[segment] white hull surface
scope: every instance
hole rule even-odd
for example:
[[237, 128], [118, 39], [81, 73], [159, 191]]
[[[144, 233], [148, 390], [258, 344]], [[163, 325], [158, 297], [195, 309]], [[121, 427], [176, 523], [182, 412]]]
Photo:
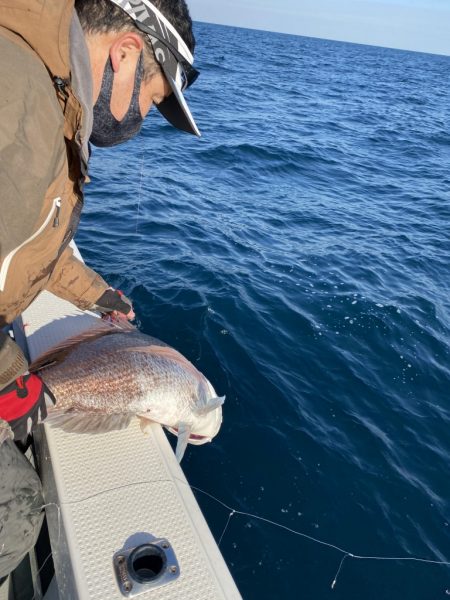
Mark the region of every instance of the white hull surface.
[[[118, 550], [148, 543], [157, 538], [166, 538], [174, 549], [180, 570], [179, 578], [162, 587], [143, 592], [137, 597], [142, 600], [163, 600], [195, 598], [199, 600], [237, 600], [241, 597], [198, 505], [160, 425], [153, 424], [149, 437], [144, 437], [135, 418], [127, 430], [95, 435], [67, 433], [47, 425], [41, 426], [35, 436], [39, 467], [44, 487], [47, 519], [55, 569], [55, 581], [45, 596], [45, 600], [119, 600], [124, 598], [117, 583], [113, 567], [113, 556]], [[31, 361], [59, 342], [89, 328], [96, 317], [82, 312], [45, 291], [22, 316]]]

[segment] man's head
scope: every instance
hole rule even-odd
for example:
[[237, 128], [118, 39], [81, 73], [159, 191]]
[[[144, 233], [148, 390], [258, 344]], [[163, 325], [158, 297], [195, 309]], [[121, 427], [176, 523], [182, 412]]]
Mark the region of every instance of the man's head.
[[[94, 129], [100, 130], [104, 124], [99, 122], [109, 119], [112, 130], [111, 138], [117, 137], [118, 144], [138, 132], [142, 118], [148, 113], [153, 103], [158, 106], [162, 114], [177, 127], [200, 135], [181, 93], [182, 83], [185, 71], [192, 69], [195, 40], [192, 30], [192, 22], [185, 0], [85, 0], [76, 0], [75, 5], [89, 50], [93, 77]], [[97, 145], [113, 145], [105, 142]]]

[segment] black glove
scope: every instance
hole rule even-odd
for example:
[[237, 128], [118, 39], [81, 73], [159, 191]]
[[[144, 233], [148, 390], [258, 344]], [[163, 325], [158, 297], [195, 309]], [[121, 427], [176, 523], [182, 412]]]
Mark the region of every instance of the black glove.
[[112, 289], [107, 289], [97, 301], [94, 308], [105, 313], [116, 311], [125, 315], [129, 315], [129, 313], [133, 311], [132, 303], [121, 291]]
[[14, 436], [14, 441], [25, 441], [27, 437], [37, 425], [47, 417], [47, 412], [46, 399], [49, 398], [55, 405], [55, 399], [52, 393], [44, 383], [37, 375], [29, 373], [17, 379], [5, 388], [0, 391], [0, 419], [9, 423]]
[[20, 347], [13, 341], [9, 335], [0, 329], [0, 390], [28, 371], [28, 366], [27, 361]]

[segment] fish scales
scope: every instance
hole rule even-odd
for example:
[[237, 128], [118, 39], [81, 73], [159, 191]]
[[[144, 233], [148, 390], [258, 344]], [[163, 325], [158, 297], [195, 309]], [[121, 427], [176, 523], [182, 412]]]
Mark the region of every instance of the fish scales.
[[[74, 344], [69, 352], [65, 351], [63, 360], [42, 370], [41, 376], [56, 397], [56, 407], [49, 409], [49, 420], [57, 424], [69, 431], [90, 432], [121, 428], [127, 424], [119, 415], [137, 416], [160, 423], [180, 433], [177, 454], [180, 460], [187, 440], [192, 442], [191, 433], [198, 439], [194, 443], [209, 442], [218, 431], [222, 420], [221, 405], [224, 399], [217, 397], [211, 384], [184, 356], [163, 342], [136, 330], [105, 335]], [[92, 417], [88, 427], [79, 420], [83, 416]]]
[[[59, 409], [76, 407], [80, 410], [101, 410], [107, 413], [147, 411], [146, 400], [151, 395], [155, 407], [155, 403], [164, 402], [169, 394], [176, 397], [181, 404], [191, 405], [195, 402], [200, 382], [191, 372], [170, 358], [156, 354], [159, 348], [171, 348], [160, 344], [153, 344], [153, 339], [138, 333], [120, 333], [79, 344], [63, 362], [42, 372], [43, 379], [55, 395]], [[150, 349], [146, 352], [140, 349]]]

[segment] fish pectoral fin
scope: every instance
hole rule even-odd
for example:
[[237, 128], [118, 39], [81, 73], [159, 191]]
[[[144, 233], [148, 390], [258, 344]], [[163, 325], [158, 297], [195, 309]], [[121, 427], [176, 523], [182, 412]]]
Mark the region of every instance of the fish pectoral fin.
[[77, 412], [72, 410], [64, 411], [55, 410], [50, 413], [45, 422], [53, 426], [58, 427], [66, 432], [73, 433], [84, 433], [88, 434], [105, 433], [111, 431], [120, 430], [128, 427], [133, 414], [128, 413], [104, 414], [88, 412]]
[[191, 432], [191, 427], [187, 424], [183, 422], [180, 422], [177, 427], [178, 432], [177, 433], [178, 438], [176, 448], [176, 458], [179, 464], [180, 463], [184, 455], [189, 439]]
[[205, 415], [213, 411], [219, 407], [223, 404], [225, 400], [225, 396], [220, 397], [214, 397], [209, 400], [206, 405], [195, 409], [195, 414], [199, 416]]

